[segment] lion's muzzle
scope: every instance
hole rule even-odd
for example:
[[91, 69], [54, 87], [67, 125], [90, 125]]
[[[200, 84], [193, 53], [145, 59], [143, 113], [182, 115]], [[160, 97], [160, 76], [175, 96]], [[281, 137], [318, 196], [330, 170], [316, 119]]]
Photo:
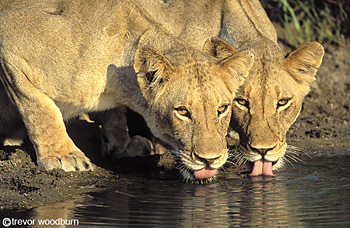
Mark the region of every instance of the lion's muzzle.
[[206, 164], [205, 168], [200, 169], [193, 172], [193, 177], [198, 180], [209, 179], [215, 176], [216, 174], [218, 162], [220, 164], [222, 163], [221, 158], [221, 157], [225, 156], [223, 154], [220, 156], [213, 158], [204, 158], [199, 156], [195, 153], [193, 153], [194, 159], [195, 160], [201, 161], [205, 166]]
[[209, 180], [215, 177], [217, 171], [227, 160], [228, 154], [226, 150], [218, 156], [211, 156], [199, 155], [194, 152], [185, 153], [181, 153], [181, 157], [180, 155], [182, 165], [185, 165], [186, 169], [181, 169], [183, 175], [185, 179], [190, 180]]

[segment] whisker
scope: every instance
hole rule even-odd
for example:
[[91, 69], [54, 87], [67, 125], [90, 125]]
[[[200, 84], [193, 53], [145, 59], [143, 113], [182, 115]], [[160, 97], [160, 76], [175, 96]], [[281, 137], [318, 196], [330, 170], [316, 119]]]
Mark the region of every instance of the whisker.
[[295, 162], [302, 162], [302, 160], [296, 156], [294, 155], [289, 154], [285, 154], [285, 157], [290, 159], [294, 161]]
[[281, 167], [285, 166], [286, 162], [287, 163], [294, 167], [294, 163], [290, 161], [287, 157], [283, 157], [282, 160], [283, 158], [282, 162], [283, 160], [283, 165]]
[[286, 157], [294, 161], [295, 162], [303, 162], [301, 158], [299, 158], [300, 154], [304, 152], [303, 150], [297, 147], [288, 145], [285, 156]]
[[[237, 164], [233, 161], [227, 160], [226, 163], [230, 165], [235, 165]], [[222, 167], [223, 167], [223, 166], [222, 165]], [[221, 168], [221, 167], [220, 166], [220, 168]]]
[[298, 155], [305, 152], [305, 151], [299, 148], [294, 146], [288, 145], [287, 148], [286, 152], [287, 151], [291, 153], [298, 154]]

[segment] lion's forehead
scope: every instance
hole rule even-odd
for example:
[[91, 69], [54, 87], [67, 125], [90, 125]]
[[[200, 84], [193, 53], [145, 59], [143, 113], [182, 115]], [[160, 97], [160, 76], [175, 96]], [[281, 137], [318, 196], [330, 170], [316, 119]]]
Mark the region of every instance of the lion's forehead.
[[227, 105], [231, 103], [233, 98], [231, 94], [223, 88], [219, 86], [205, 86], [194, 83], [190, 84], [184, 84], [178, 84], [178, 86], [174, 87], [167, 91], [167, 94], [164, 94], [164, 103], [166, 102], [170, 108], [174, 108], [178, 107], [183, 106], [190, 110], [193, 114], [198, 113], [200, 115], [206, 113], [211, 113], [216, 116], [218, 107], [223, 105]]
[[213, 64], [204, 61], [201, 63], [188, 63], [181, 67], [177, 68], [173, 78], [172, 78], [163, 95], [164, 101], [173, 108], [175, 107], [184, 106], [196, 112], [211, 112], [215, 114], [218, 107], [224, 103], [231, 103], [233, 98], [231, 93], [227, 88], [220, 74], [216, 69]]
[[300, 86], [297, 83], [287, 72], [283, 71], [272, 71], [265, 75], [262, 74], [258, 75], [249, 75], [253, 80], [248, 79], [245, 84], [238, 89], [236, 96], [243, 97], [249, 99], [275, 99], [275, 100], [284, 98], [289, 97], [294, 97], [295, 94], [298, 94]]
[[229, 94], [219, 88], [194, 87], [189, 89], [184, 88], [186, 87], [181, 87], [181, 90], [178, 90], [174, 102], [181, 103], [186, 106], [192, 107], [193, 106], [204, 105], [208, 106], [209, 105], [215, 105], [215, 107], [223, 103], [231, 102], [232, 98], [230, 98]]
[[201, 67], [196, 67], [197, 71], [193, 70], [192, 72], [179, 72], [174, 79], [171, 88], [173, 90], [168, 92], [176, 93], [180, 98], [194, 101], [199, 100], [221, 100], [230, 98], [230, 91], [226, 87], [225, 83], [222, 79], [220, 73], [210, 69], [207, 67], [203, 69], [198, 69]]
[[190, 106], [196, 106], [200, 105], [207, 106], [213, 105], [216, 107], [215, 108], [225, 100], [226, 102], [227, 98], [225, 95], [226, 94], [222, 94], [217, 90], [204, 90], [198, 89], [189, 94], [188, 98], [187, 96], [187, 101]]
[[215, 82], [222, 81], [223, 71], [220, 70], [221, 68], [217, 66], [216, 62], [212, 59], [207, 56], [204, 56], [207, 58], [199, 59], [195, 57], [197, 56], [193, 56], [194, 60], [192, 59], [180, 65], [176, 66], [176, 73], [178, 78], [181, 78], [182, 81], [188, 81], [185, 83], [194, 84], [199, 84], [203, 86], [212, 86]]
[[272, 94], [277, 97], [292, 96], [299, 93], [299, 91], [303, 90], [300, 85], [295, 79], [286, 69], [284, 63], [284, 58], [278, 57], [278, 56], [271, 59], [267, 59], [265, 58], [257, 60], [255, 64], [243, 86], [239, 88], [238, 93], [242, 95], [246, 95], [253, 94], [254, 98], [258, 94], [261, 96], [262, 93], [268, 93], [270, 98]]

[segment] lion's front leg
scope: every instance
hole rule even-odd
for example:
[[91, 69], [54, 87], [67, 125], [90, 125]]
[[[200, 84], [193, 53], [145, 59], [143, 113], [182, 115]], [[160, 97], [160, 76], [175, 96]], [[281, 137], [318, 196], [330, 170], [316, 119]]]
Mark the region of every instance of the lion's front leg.
[[35, 148], [37, 156], [37, 164], [43, 166], [48, 169], [60, 168], [66, 171], [81, 171], [92, 170], [93, 167], [90, 161], [73, 142], [68, 135], [63, 120], [62, 115], [59, 109], [52, 100], [43, 94], [38, 94], [37, 99], [34, 100], [30, 99], [22, 99], [18, 103], [30, 138]]
[[68, 135], [66, 130], [60, 110], [52, 99], [35, 87], [33, 83], [29, 81], [27, 77], [11, 65], [6, 67], [6, 76], [3, 81], [5, 86], [16, 104], [21, 115], [29, 136], [34, 146], [36, 152], [38, 165], [43, 166], [47, 169], [60, 168], [66, 171], [78, 171], [92, 170], [93, 167], [90, 161], [73, 142]]
[[146, 138], [138, 135], [131, 137], [129, 135], [129, 130], [127, 124], [127, 109], [125, 106], [121, 106], [114, 109], [96, 114], [94, 118], [101, 126], [101, 151], [103, 155], [110, 155], [117, 158], [128, 157], [135, 157], [140, 156], [140, 157], [148, 155], [153, 151], [153, 147], [151, 142]]

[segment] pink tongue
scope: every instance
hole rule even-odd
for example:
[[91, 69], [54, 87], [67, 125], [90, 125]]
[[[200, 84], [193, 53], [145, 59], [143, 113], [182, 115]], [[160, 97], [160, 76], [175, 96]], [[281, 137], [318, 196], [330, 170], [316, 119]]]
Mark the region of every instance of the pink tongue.
[[272, 162], [261, 159], [255, 162], [254, 163], [253, 169], [251, 173], [250, 172], [250, 176], [256, 176], [260, 175], [271, 176], [275, 176], [275, 175], [272, 170]]
[[194, 171], [193, 175], [195, 179], [207, 179], [211, 178], [215, 175], [217, 170], [216, 169], [212, 169], [205, 167], [207, 168], [202, 168], [204, 169]]

